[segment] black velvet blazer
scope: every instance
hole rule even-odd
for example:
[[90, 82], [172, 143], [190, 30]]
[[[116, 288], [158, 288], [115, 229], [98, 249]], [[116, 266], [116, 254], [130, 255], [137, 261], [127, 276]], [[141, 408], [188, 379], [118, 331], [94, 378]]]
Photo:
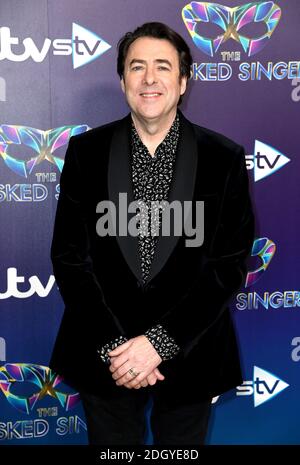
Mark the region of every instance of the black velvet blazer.
[[249, 194], [248, 179], [243, 148], [220, 134], [191, 123], [179, 111], [181, 128], [178, 149], [168, 201], [204, 201], [204, 241], [201, 247], [185, 247], [185, 240], [190, 239], [183, 230], [181, 236], [159, 236], [148, 282], [143, 287], [139, 258], [137, 237], [116, 235], [101, 237], [96, 233], [96, 223], [100, 216], [96, 211], [97, 203], [103, 200], [113, 200], [118, 212], [119, 192], [127, 193], [128, 203], [134, 200], [130, 166], [130, 114], [122, 119], [70, 138], [60, 182], [60, 193], [57, 208], [51, 252], [55, 278], [65, 304], [65, 310], [49, 366], [63, 376], [74, 388], [101, 395], [113, 395], [127, 388], [116, 386], [107, 367], [98, 356], [97, 349], [121, 334], [131, 338], [142, 334], [153, 325], [161, 323], [182, 349], [173, 360], [163, 362], [158, 366], [166, 379], [151, 387], [163, 395], [184, 398], [188, 401], [220, 394], [242, 383], [241, 366], [235, 333], [228, 305], [231, 298], [244, 283], [246, 272], [246, 259], [250, 252], [254, 237], [254, 218]]

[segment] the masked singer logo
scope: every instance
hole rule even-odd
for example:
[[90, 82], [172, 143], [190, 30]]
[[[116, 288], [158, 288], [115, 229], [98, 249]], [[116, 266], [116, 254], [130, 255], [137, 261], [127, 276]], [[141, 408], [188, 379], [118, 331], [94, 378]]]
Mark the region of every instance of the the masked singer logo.
[[[281, 15], [281, 9], [273, 1], [249, 3], [242, 6], [238, 6], [232, 8], [215, 3], [201, 2], [192, 2], [185, 6], [182, 11], [182, 17], [195, 45], [203, 52], [212, 57], [227, 40], [232, 39], [240, 44], [249, 57], [259, 52], [266, 46], [280, 19]], [[266, 30], [264, 34], [258, 37], [250, 37], [243, 33], [242, 29], [251, 24], [253, 28], [262, 22], [266, 25]], [[222, 29], [222, 33], [213, 38], [206, 37], [202, 35], [202, 31], [203, 23], [210, 23]]]
[[[50, 368], [43, 366], [31, 364], [13, 364], [9, 363], [0, 367], [0, 388], [7, 400], [13, 407], [22, 412], [29, 414], [39, 401], [46, 396], [50, 396], [56, 399], [65, 410], [67, 411], [79, 404], [80, 398], [78, 393], [64, 393], [56, 388], [63, 382], [63, 378], [53, 372]], [[18, 384], [17, 392], [19, 393], [21, 389], [28, 394], [24, 396], [13, 392]], [[33, 386], [28, 393], [28, 385]]]
[[[90, 128], [86, 125], [65, 126], [45, 131], [25, 126], [7, 125], [0, 125], [0, 154], [8, 168], [15, 173], [23, 177], [27, 178], [39, 164], [45, 160], [55, 165], [61, 173], [64, 162], [59, 156], [55, 155], [55, 151], [61, 147], [67, 144], [71, 136], [87, 131]], [[24, 152], [17, 156], [11, 153], [12, 150], [17, 144]], [[27, 155], [28, 149], [34, 151], [34, 155]]]

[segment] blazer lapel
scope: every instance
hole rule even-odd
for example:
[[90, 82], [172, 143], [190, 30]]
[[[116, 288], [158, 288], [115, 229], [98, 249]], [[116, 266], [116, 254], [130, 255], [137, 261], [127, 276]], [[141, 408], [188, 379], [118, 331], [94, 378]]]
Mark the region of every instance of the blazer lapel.
[[[133, 189], [131, 176], [130, 155], [130, 140], [131, 116], [130, 114], [121, 120], [114, 133], [111, 144], [108, 171], [108, 194], [109, 198], [116, 207], [116, 213], [117, 231], [115, 232], [117, 241], [126, 262], [137, 279], [142, 282], [142, 276], [138, 248], [138, 238], [128, 234], [124, 235], [119, 235], [119, 193], [123, 193], [127, 195], [127, 199], [126, 212], [129, 203], [134, 201]], [[134, 215], [134, 213], [127, 213], [128, 222]]]
[[[179, 110], [180, 122], [180, 134], [174, 169], [169, 192], [168, 202], [179, 201], [183, 207], [183, 201], [192, 201], [194, 192], [197, 168], [197, 141], [191, 124], [183, 115]], [[180, 237], [175, 235], [163, 236], [160, 234], [158, 239], [154, 256], [149, 275], [148, 282], [154, 278], [164, 266], [174, 249]]]
[[[126, 210], [130, 202], [134, 202], [133, 188], [131, 174], [131, 151], [130, 136], [131, 116], [130, 114], [121, 120], [116, 129], [113, 136], [110, 151], [108, 171], [108, 192], [109, 198], [116, 207], [117, 231], [115, 232], [117, 241], [125, 260], [133, 273], [141, 284], [142, 282], [142, 276], [140, 260], [138, 248], [138, 237], [130, 236], [127, 231], [126, 235], [120, 235], [118, 230], [119, 222], [119, 193], [127, 193], [127, 201]], [[175, 200], [180, 201], [183, 207], [183, 201], [192, 200], [194, 192], [197, 168], [197, 145], [196, 138], [191, 124], [179, 110], [180, 122], [180, 135], [174, 170], [169, 192], [168, 201], [170, 203]], [[147, 284], [156, 276], [163, 267], [167, 261], [175, 247], [180, 237], [175, 235], [163, 236], [160, 234], [158, 239], [152, 264], [147, 282]], [[135, 216], [135, 213], [127, 213], [127, 228], [129, 220]]]

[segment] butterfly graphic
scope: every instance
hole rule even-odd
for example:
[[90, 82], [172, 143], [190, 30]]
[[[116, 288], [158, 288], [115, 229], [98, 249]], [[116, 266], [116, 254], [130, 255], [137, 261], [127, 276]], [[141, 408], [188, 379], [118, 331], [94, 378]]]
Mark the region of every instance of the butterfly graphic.
[[258, 238], [254, 241], [251, 253], [251, 256], [255, 257], [259, 257], [261, 260], [261, 265], [256, 269], [247, 273], [245, 287], [251, 286], [260, 279], [262, 274], [266, 271], [274, 255], [276, 250], [276, 246], [274, 242], [264, 236], [263, 238]]
[[[78, 393], [65, 393], [56, 388], [63, 382], [63, 378], [55, 373], [50, 368], [41, 365], [18, 363], [8, 363], [0, 367], [0, 388], [7, 400], [13, 407], [22, 412], [29, 414], [39, 401], [48, 395], [58, 400], [61, 406], [67, 411], [76, 406], [80, 401], [80, 397]], [[18, 383], [17, 393], [19, 393], [23, 383], [23, 390], [27, 392], [27, 395], [20, 395], [13, 392]], [[29, 390], [35, 392], [28, 393], [28, 385], [33, 387]]]
[[[202, 2], [191, 2], [182, 9], [182, 17], [196, 47], [208, 55], [212, 57], [227, 40], [232, 39], [241, 44], [244, 51], [249, 57], [261, 51], [268, 43], [281, 17], [281, 8], [271, 1], [263, 2], [248, 3], [242, 6], [230, 7], [224, 6], [216, 3]], [[259, 37], [249, 37], [241, 32], [244, 26], [261, 22], [265, 23], [266, 27], [266, 32]], [[222, 33], [213, 38], [205, 37], [201, 35], [201, 23], [210, 23], [216, 25], [222, 29]]]
[[[86, 124], [82, 125], [64, 126], [44, 131], [30, 127], [4, 124], [0, 126], [0, 155], [9, 169], [20, 176], [27, 178], [40, 163], [45, 160], [55, 165], [61, 173], [63, 167], [64, 161], [61, 157], [55, 155], [55, 151], [59, 148], [67, 144], [71, 136], [82, 133], [90, 129]], [[10, 152], [15, 145], [22, 147], [25, 153], [25, 146], [33, 150], [36, 155], [29, 158], [27, 161], [21, 158], [26, 158], [24, 155], [20, 158], [13, 155]]]

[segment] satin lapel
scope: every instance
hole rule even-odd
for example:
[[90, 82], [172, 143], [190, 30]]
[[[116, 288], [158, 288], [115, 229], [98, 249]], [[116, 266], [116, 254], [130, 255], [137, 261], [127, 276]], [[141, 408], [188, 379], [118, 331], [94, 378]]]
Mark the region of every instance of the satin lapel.
[[[171, 203], [176, 200], [180, 202], [183, 208], [183, 202], [193, 200], [197, 168], [197, 162], [198, 158], [197, 149], [197, 143], [195, 134], [191, 124], [183, 115], [179, 110], [180, 120], [180, 135], [174, 170], [169, 193], [168, 202]], [[168, 236], [159, 235], [150, 272], [148, 282], [154, 278], [164, 266], [175, 247], [180, 237], [174, 235]]]
[[[116, 207], [116, 212], [117, 226], [119, 226], [119, 193], [127, 193], [127, 199], [126, 212], [130, 202], [134, 201], [133, 189], [131, 176], [130, 153], [130, 131], [131, 117], [129, 113], [125, 118], [121, 120], [113, 136], [111, 145], [108, 172], [108, 192], [109, 198]], [[138, 238], [128, 234], [123, 236], [119, 234], [119, 230], [117, 227], [116, 236], [117, 241], [125, 260], [133, 273], [139, 281], [142, 281], [142, 275], [140, 261], [138, 251]], [[135, 215], [127, 213], [127, 232], [128, 230], [128, 221]]]

